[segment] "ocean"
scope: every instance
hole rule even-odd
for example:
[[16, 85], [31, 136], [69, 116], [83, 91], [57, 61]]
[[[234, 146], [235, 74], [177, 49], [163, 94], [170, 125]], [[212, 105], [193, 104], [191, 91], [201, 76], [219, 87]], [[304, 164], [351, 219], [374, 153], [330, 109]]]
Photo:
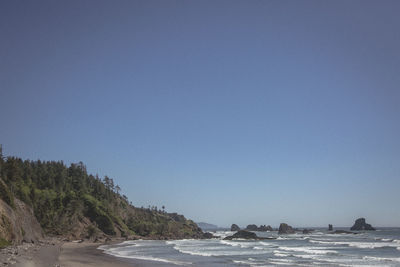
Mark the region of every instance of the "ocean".
[[219, 231], [212, 234], [219, 236], [219, 239], [201, 240], [188, 239], [184, 240], [160, 241], [139, 240], [129, 241], [114, 245], [104, 245], [99, 247], [104, 253], [136, 262], [141, 261], [147, 266], [263, 266], [400, 266], [400, 228], [379, 228], [375, 231], [358, 232], [358, 234], [333, 234], [323, 229], [316, 228], [311, 234], [303, 234], [299, 233], [286, 235], [278, 235], [276, 231], [266, 232], [254, 232], [260, 237], [276, 237], [276, 240], [223, 240], [223, 238], [234, 233], [230, 231]]

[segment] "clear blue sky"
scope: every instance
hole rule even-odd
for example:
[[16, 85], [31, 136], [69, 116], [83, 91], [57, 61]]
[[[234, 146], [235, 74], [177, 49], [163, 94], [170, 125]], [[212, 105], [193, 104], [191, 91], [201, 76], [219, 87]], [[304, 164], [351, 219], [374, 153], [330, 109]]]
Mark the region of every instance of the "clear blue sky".
[[223, 225], [271, 224], [275, 226], [284, 221], [297, 226], [351, 225], [356, 218], [363, 216], [373, 225], [400, 226], [400, 1], [79, 1], [0, 1], [0, 138], [5, 154], [31, 159], [62, 160], [67, 163], [83, 161], [91, 173], [113, 177], [136, 206], [165, 205], [168, 211], [177, 211], [192, 219]]

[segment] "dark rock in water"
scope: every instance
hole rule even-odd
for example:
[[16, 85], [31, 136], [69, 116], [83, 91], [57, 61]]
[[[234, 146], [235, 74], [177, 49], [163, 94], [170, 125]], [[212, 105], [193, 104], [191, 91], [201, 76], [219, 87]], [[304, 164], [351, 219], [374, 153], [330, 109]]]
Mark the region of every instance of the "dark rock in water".
[[333, 228], [332, 224], [329, 224], [328, 226], [328, 230], [331, 231], [333, 231]]
[[260, 228], [259, 226], [258, 231], [273, 231], [272, 227], [269, 225], [268, 226], [264, 225], [260, 225]]
[[211, 233], [207, 232], [204, 233], [202, 238], [205, 239], [207, 239], [218, 238]]
[[247, 226], [245, 230], [252, 231], [273, 231], [272, 227], [270, 225], [266, 226], [267, 225], [260, 225], [258, 228], [256, 224], [251, 224]]
[[354, 224], [351, 228], [350, 230], [354, 231], [369, 230], [376, 230], [371, 225], [366, 223], [365, 218], [360, 218], [356, 220]]
[[291, 234], [295, 233], [295, 232], [292, 227], [285, 223], [281, 223], [278, 231], [278, 234]]
[[225, 237], [224, 240], [231, 240], [235, 238], [248, 239], [259, 239], [257, 235], [255, 233], [244, 230], [239, 230], [238, 232], [231, 236]]
[[238, 225], [234, 224], [232, 224], [231, 229], [231, 231], [239, 231], [240, 229], [240, 227]]
[[309, 234], [315, 230], [311, 229], [303, 229], [302, 233], [305, 234]]
[[258, 231], [258, 229], [257, 225], [253, 224], [251, 224], [247, 226], [246, 229], [246, 230], [251, 231]]
[[343, 230], [337, 230], [332, 233], [334, 234], [358, 234], [353, 232]]

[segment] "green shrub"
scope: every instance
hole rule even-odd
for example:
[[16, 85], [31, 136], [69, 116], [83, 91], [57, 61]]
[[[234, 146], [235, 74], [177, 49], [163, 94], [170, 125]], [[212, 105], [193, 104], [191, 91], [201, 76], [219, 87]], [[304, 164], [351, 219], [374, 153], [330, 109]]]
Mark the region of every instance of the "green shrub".
[[87, 230], [88, 238], [90, 238], [96, 235], [97, 231], [97, 230], [94, 226], [90, 225], [87, 227]]
[[85, 205], [85, 214], [92, 222], [96, 222], [96, 225], [97, 223], [99, 229], [103, 231], [105, 233], [110, 235], [114, 235], [116, 233], [115, 232], [111, 218], [108, 216], [100, 202], [93, 197], [87, 194], [86, 193], [83, 197]]
[[17, 198], [18, 198], [24, 202], [27, 203], [31, 203], [30, 194], [30, 188], [26, 185], [20, 185], [22, 186], [18, 186]]
[[11, 245], [11, 242], [3, 238], [0, 238], [0, 249], [2, 249], [6, 247]]

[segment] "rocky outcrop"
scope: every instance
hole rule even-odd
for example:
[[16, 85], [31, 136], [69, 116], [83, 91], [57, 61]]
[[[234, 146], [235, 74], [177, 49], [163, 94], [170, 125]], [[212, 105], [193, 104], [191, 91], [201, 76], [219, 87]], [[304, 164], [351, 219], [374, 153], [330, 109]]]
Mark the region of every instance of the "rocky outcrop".
[[273, 231], [272, 227], [270, 225], [266, 226], [267, 225], [261, 225], [258, 229], [258, 231]]
[[246, 230], [251, 231], [271, 231], [273, 230], [271, 226], [270, 225], [266, 226], [267, 225], [260, 225], [258, 228], [258, 226], [254, 224], [251, 224], [246, 227]]
[[313, 232], [315, 230], [311, 229], [303, 229], [302, 232], [304, 234], [309, 234]]
[[238, 225], [234, 224], [232, 224], [231, 229], [231, 231], [239, 231], [240, 229], [240, 227]]
[[360, 218], [356, 220], [354, 224], [351, 228], [350, 230], [354, 231], [371, 230], [376, 230], [371, 225], [366, 223], [365, 218]]
[[332, 233], [335, 234], [356, 234], [356, 233], [348, 231], [342, 230], [336, 230]]
[[333, 227], [332, 224], [329, 224], [328, 227], [328, 231], [333, 231]]
[[278, 231], [278, 234], [291, 234], [295, 233], [295, 232], [292, 227], [285, 223], [281, 223]]
[[238, 232], [231, 236], [225, 237], [224, 240], [231, 240], [236, 238], [245, 239], [258, 239], [258, 236], [254, 233], [249, 231], [243, 230], [238, 231]]
[[202, 239], [208, 239], [217, 238], [217, 236], [215, 236], [211, 233], [209, 232], [205, 232], [202, 237]]
[[247, 225], [246, 230], [249, 231], [258, 231], [258, 229], [257, 225], [253, 224], [249, 224], [251, 225]]
[[33, 243], [44, 237], [42, 229], [36, 218], [33, 213], [33, 210], [27, 205], [23, 202], [15, 198], [14, 199], [14, 208], [11, 207], [6, 203], [2, 200], [0, 200], [0, 239], [1, 239], [13, 244], [20, 244], [23, 242]]
[[249, 231], [243, 230], [238, 231], [238, 232], [231, 236], [225, 237], [224, 240], [241, 239], [249, 239], [260, 240], [264, 240], [277, 239], [274, 237], [259, 237], [254, 233]]

